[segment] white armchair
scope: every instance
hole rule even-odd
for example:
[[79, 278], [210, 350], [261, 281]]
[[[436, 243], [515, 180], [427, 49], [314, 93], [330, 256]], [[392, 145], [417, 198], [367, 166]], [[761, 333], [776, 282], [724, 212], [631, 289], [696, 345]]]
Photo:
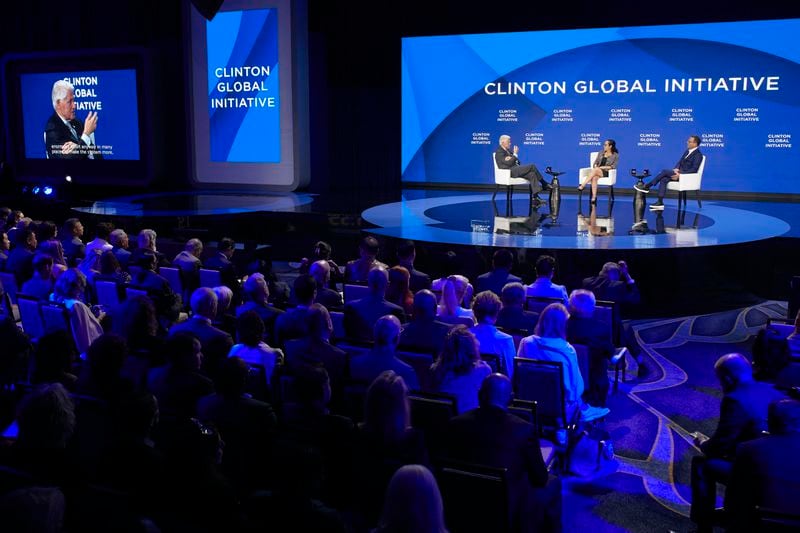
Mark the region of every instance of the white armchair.
[[686, 191], [695, 191], [696, 199], [700, 208], [702, 208], [702, 204], [700, 198], [699, 193], [701, 186], [705, 163], [706, 163], [706, 156], [703, 155], [701, 163], [697, 172], [690, 174], [680, 174], [679, 180], [667, 182], [667, 190], [671, 190], [678, 191], [679, 195], [679, 208], [681, 204], [681, 202], [685, 208], [687, 201]]
[[507, 204], [507, 208], [510, 208], [512, 197], [512, 193], [514, 185], [528, 185], [531, 199], [533, 196], [532, 184], [527, 180], [523, 178], [515, 178], [511, 177], [511, 169], [500, 169], [497, 164], [494, 153], [491, 155], [494, 172], [494, 181], [496, 185], [492, 198], [493, 203], [494, 201], [498, 190], [501, 185], [506, 187]]
[[[607, 177], [602, 177], [598, 179], [598, 186], [609, 186], [609, 201], [614, 201], [614, 186], [617, 180], [617, 169], [609, 169]], [[589, 167], [579, 169], [579, 179], [578, 184], [580, 185], [589, 175], [593, 168], [592, 166], [599, 152], [590, 152]], [[589, 183], [586, 187], [590, 187]]]

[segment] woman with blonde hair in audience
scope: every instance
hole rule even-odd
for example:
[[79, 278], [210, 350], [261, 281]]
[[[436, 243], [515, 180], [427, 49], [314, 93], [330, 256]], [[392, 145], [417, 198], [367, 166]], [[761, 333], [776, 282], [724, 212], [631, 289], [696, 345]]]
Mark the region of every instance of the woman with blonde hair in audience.
[[441, 320], [447, 322], [457, 322], [456, 318], [467, 318], [471, 319], [474, 325], [474, 315], [471, 309], [462, 306], [466, 294], [470, 287], [468, 280], [464, 276], [458, 275], [452, 275], [447, 278], [442, 288], [442, 293], [437, 313], [437, 317]]
[[86, 352], [93, 341], [104, 333], [100, 321], [103, 315], [98, 318], [93, 313], [82, 301], [86, 291], [86, 277], [78, 269], [72, 268], [66, 270], [56, 281], [52, 298], [56, 302], [64, 304], [69, 314], [72, 333], [78, 352], [82, 354]]
[[443, 350], [431, 367], [432, 381], [437, 391], [450, 394], [456, 397], [456, 406], [459, 414], [478, 407], [478, 392], [485, 377], [492, 373], [491, 367], [480, 358], [479, 346], [476, 337], [465, 325], [455, 325], [448, 333], [445, 339]]
[[442, 498], [435, 478], [428, 468], [422, 465], [414, 464], [401, 467], [392, 477], [387, 489], [383, 512], [379, 524], [373, 533], [447, 533], [444, 520], [444, 515]]
[[413, 315], [413, 302], [414, 294], [409, 290], [410, 282], [410, 273], [405, 267], [399, 266], [394, 266], [388, 270], [389, 282], [385, 296], [386, 300], [402, 307], [407, 316]]
[[534, 334], [521, 340], [518, 350], [518, 357], [562, 363], [565, 394], [568, 404], [581, 410], [581, 420], [588, 421], [603, 417], [609, 413], [610, 409], [591, 406], [583, 402], [584, 383], [575, 349], [566, 339], [566, 325], [569, 314], [565, 306], [560, 303], [554, 303], [547, 306], [540, 315]]

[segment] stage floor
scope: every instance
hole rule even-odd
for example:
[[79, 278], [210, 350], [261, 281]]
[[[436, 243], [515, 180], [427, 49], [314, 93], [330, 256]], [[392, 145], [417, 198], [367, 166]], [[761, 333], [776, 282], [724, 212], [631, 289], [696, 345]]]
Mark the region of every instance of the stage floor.
[[[499, 192], [494, 202], [491, 194], [449, 191], [404, 190], [400, 201], [376, 206], [362, 212], [362, 219], [378, 227], [369, 231], [376, 234], [419, 241], [467, 245], [525, 248], [569, 249], [654, 249], [714, 246], [757, 241], [779, 236], [800, 236], [800, 211], [796, 203], [720, 201], [704, 201], [701, 209], [693, 198], [684, 209], [678, 209], [678, 202], [674, 195], [665, 199], [666, 208], [662, 211], [653, 211], [639, 203], [638, 208], [634, 196], [617, 196], [616, 201], [609, 203], [606, 191], [602, 190], [596, 206], [590, 206], [588, 193], [584, 193], [580, 201], [576, 192], [562, 195], [560, 203], [548, 202], [548, 195], [542, 193], [543, 205], [537, 209], [529, 209], [526, 194], [519, 192], [515, 193], [511, 211], [507, 212], [505, 195]], [[651, 204], [655, 198], [645, 198]]]

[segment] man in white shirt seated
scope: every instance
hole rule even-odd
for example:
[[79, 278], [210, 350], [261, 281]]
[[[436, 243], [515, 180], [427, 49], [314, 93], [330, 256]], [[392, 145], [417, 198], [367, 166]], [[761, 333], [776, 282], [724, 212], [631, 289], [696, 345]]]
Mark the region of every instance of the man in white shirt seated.
[[544, 255], [538, 258], [535, 266], [537, 278], [533, 283], [526, 288], [526, 297], [553, 298], [558, 298], [562, 299], [564, 305], [568, 306], [568, 295], [565, 286], [556, 284], [552, 282], [555, 271], [556, 261], [552, 256]]

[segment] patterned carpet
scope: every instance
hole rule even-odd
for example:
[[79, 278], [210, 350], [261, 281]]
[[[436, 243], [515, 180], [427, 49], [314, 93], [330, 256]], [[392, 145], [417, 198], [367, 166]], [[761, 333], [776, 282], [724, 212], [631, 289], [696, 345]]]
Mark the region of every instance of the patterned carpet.
[[[646, 379], [621, 384], [618, 392], [610, 396], [608, 405], [612, 411], [602, 427], [611, 433], [619, 465], [616, 472], [599, 479], [564, 478], [564, 531], [590, 530], [596, 533], [624, 531], [639, 532], [667, 531], [688, 532], [695, 528], [689, 519], [690, 495], [690, 461], [699, 452], [692, 444], [691, 433], [697, 430], [710, 436], [717, 424], [721, 392], [713, 370], [714, 363], [722, 354], [740, 352], [750, 356], [753, 338], [770, 318], [785, 318], [786, 302], [769, 301], [752, 307], [707, 315], [635, 322], [632, 326], [651, 372]], [[636, 376], [636, 362], [628, 361], [628, 376]]]

